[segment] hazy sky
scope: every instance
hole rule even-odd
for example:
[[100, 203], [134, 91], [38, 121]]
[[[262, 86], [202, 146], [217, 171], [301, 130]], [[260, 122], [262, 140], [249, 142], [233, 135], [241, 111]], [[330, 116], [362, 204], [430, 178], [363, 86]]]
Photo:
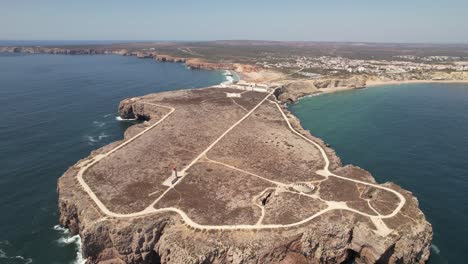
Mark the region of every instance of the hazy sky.
[[196, 40], [239, 39], [336, 41], [416, 42], [468, 42], [468, 0], [462, 0], [311, 0], [230, 0], [96, 0], [0, 0], [0, 40]]

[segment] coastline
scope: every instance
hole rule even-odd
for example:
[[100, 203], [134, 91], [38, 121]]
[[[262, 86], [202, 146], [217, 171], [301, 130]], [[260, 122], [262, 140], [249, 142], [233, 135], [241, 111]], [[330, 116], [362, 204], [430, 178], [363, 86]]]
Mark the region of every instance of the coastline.
[[[57, 198], [55, 194], [57, 178], [72, 164], [100, 146], [121, 139], [125, 130], [133, 122], [119, 122], [115, 120], [117, 105], [123, 98], [176, 89], [205, 87], [218, 84], [226, 80], [221, 71], [190, 71], [184, 68], [183, 64], [161, 64], [151, 60], [139, 60], [135, 57], [113, 56], [75, 56], [39, 54], [1, 54], [2, 81], [5, 85], [3, 89], [6, 106], [21, 109], [12, 116], [23, 117], [22, 113], [28, 113], [25, 122], [16, 122], [16, 117], [4, 124], [9, 127], [1, 132], [4, 138], [13, 137], [7, 142], [3, 142], [2, 148], [9, 153], [4, 159], [10, 166], [4, 166], [2, 192], [5, 197], [14, 197], [18, 193], [17, 202], [25, 206], [17, 209], [4, 204], [3, 209], [11, 211], [1, 220], [11, 223], [11, 227], [3, 225], [5, 232], [12, 228], [19, 232], [10, 232], [5, 238], [0, 248], [8, 256], [20, 256], [33, 259], [34, 263], [70, 263], [76, 259], [77, 246], [73, 243], [59, 243], [63, 239], [69, 238], [52, 227], [58, 224]], [[32, 141], [47, 144], [37, 144], [26, 154], [20, 151]], [[14, 166], [19, 156], [28, 161], [29, 166]], [[35, 182], [23, 188], [15, 189], [21, 182]], [[40, 208], [34, 205], [37, 200], [43, 201], [46, 206]], [[31, 229], [21, 227], [31, 227], [42, 236], [30, 235]], [[34, 128], [22, 132], [25, 123]], [[30, 225], [30, 217], [37, 217], [35, 224]], [[13, 169], [18, 172], [17, 176], [7, 172]], [[47, 153], [47, 157], [37, 159], [42, 153]], [[27, 167], [35, 167], [39, 170], [31, 170]], [[77, 109], [86, 109], [86, 111], [74, 111]], [[47, 192], [34, 192], [40, 189]], [[40, 133], [45, 129], [49, 133]], [[21, 132], [21, 137], [14, 136]]]
[[346, 86], [330, 88], [325, 88], [321, 89], [317, 92], [304, 95], [299, 97], [294, 101], [290, 103], [292, 104], [296, 103], [304, 98], [313, 97], [327, 94], [357, 90], [365, 89], [390, 85], [418, 84], [430, 83], [432, 84], [436, 83], [445, 84], [468, 84], [468, 80], [417, 80], [395, 81], [382, 81], [367, 81], [366, 86], [357, 88], [355, 87], [348, 87]]
[[[429, 219], [435, 231], [429, 263], [448, 263], [466, 254], [457, 245], [456, 241], [465, 235], [452, 232], [450, 226], [455, 226], [464, 220], [454, 217], [439, 218], [441, 214], [447, 215], [457, 211], [448, 203], [463, 187], [454, 184], [459, 178], [459, 173], [463, 173], [463, 160], [457, 159], [447, 160], [443, 158], [448, 149], [439, 148], [439, 141], [449, 146], [462, 145], [466, 138], [461, 131], [466, 131], [466, 126], [456, 127], [465, 115], [468, 81], [458, 81], [426, 80], [420, 81], [383, 83], [382, 85], [371, 86], [367, 88], [381, 87], [381, 89], [326, 95], [320, 98], [310, 98], [290, 106], [291, 111], [305, 121], [304, 125], [315, 134], [329, 142], [334, 147], [340, 147], [339, 153], [345, 163], [357, 164], [373, 172], [379, 172], [379, 180], [392, 180], [413, 191], [420, 200], [421, 208]], [[445, 190], [450, 189], [449, 185], [455, 185], [452, 191], [445, 196]], [[446, 176], [439, 181], [440, 167]], [[452, 149], [452, 157], [463, 157]], [[407, 160], [418, 160], [409, 166]], [[393, 173], [396, 167], [403, 168], [397, 173]], [[444, 127], [443, 132], [433, 127]], [[362, 150], [369, 153], [359, 155]], [[448, 207], [451, 212], [441, 210]], [[421, 182], [427, 182], [427, 185], [421, 186]], [[382, 138], [386, 138], [383, 142], [379, 142]], [[445, 199], [438, 199], [434, 197], [442, 197]], [[353, 144], [347, 145], [352, 140]]]
[[[83, 236], [83, 242], [84, 246], [83, 247], [85, 250], [85, 252], [83, 253], [85, 256], [89, 254], [89, 252], [91, 249], [89, 248], [89, 244], [86, 247], [86, 243], [90, 243], [89, 242], [90, 237], [90, 233], [86, 234], [87, 231], [83, 231], [86, 233]], [[83, 226], [90, 226], [85, 224], [88, 221], [84, 221], [83, 225], [80, 228], [80, 229], [85, 227]], [[81, 209], [83, 209], [84, 208], [78, 205], [77, 204], [76, 208]], [[94, 227], [94, 222], [93, 224], [87, 223]], [[99, 234], [94, 233], [93, 235], [94, 235], [98, 236]], [[102, 224], [101, 223], [100, 221], [98, 225]], [[88, 220], [86, 218], [85, 216], [85, 220]], [[81, 221], [77, 221], [78, 223]], [[336, 159], [338, 159], [337, 156]], [[100, 220], [95, 220], [98, 221]], [[91, 230], [92, 232], [92, 229]]]
[[[108, 222], [100, 222], [103, 216], [98, 212], [83, 209], [95, 206], [88, 196], [83, 197], [81, 187], [76, 185], [74, 170], [78, 169], [77, 165], [73, 165], [59, 180], [58, 186], [59, 198], [60, 223], [71, 230], [73, 234], [80, 234], [83, 240], [83, 255], [91, 258], [97, 260], [102, 257], [100, 252], [90, 253], [89, 246], [98, 241], [93, 241], [93, 237], [100, 235], [106, 238], [107, 232], [119, 227], [113, 226]], [[287, 110], [286, 114], [293, 127], [307, 137], [312, 139], [325, 149], [327, 157], [331, 159], [333, 166], [333, 170], [348, 168], [342, 166], [339, 158], [333, 149], [329, 148], [321, 139], [316, 137], [303, 128], [300, 121], [291, 111]], [[171, 229], [179, 221], [175, 218], [162, 216], [162, 219], [154, 219], [148, 220], [145, 216], [133, 221], [139, 221], [134, 224], [136, 228], [143, 226], [150, 226], [147, 221], [149, 221], [156, 226], [157, 232], [162, 232], [162, 228], [165, 229], [165, 233], [171, 234]], [[430, 237], [432, 233], [429, 226], [424, 218], [420, 223], [424, 237], [412, 238], [418, 241], [423, 259], [427, 259], [429, 255], [427, 248], [430, 243]], [[377, 183], [369, 173], [368, 180], [373, 183], [389, 187], [402, 193], [410, 203], [405, 207], [409, 210], [419, 210], [417, 201], [410, 193], [398, 186], [391, 183]], [[117, 141], [92, 152], [90, 158], [102, 155], [102, 152], [117, 144]], [[145, 250], [140, 247], [137, 251], [129, 254], [124, 258], [139, 258], [145, 255]], [[178, 245], [165, 244], [163, 245], [172, 251]], [[384, 240], [369, 238], [372, 243], [383, 243]], [[129, 130], [137, 131], [142, 128], [133, 125]], [[103, 243], [102, 247], [112, 249], [115, 245], [104, 245]], [[125, 132], [123, 141], [127, 140], [130, 133]], [[353, 232], [360, 233], [353, 228], [352, 231], [345, 231], [344, 233], [348, 234]], [[206, 252], [207, 256], [215, 253]], [[123, 237], [131, 234], [132, 232], [128, 234], [122, 234]], [[121, 243], [127, 240], [116, 240]], [[162, 249], [158, 254], [164, 254]], [[81, 191], [73, 192], [73, 189]], [[293, 235], [295, 231], [287, 231], [292, 233]], [[96, 228], [104, 228], [102, 229], [93, 230]], [[84, 226], [88, 227], [84, 231]], [[129, 245], [119, 245], [124, 247]], [[217, 258], [222, 258], [222, 256], [217, 256]], [[165, 239], [158, 237], [163, 241]], [[259, 236], [255, 239], [261, 239]], [[353, 246], [359, 248], [359, 246], [355, 245]], [[356, 249], [358, 253], [361, 250]], [[167, 224], [168, 228], [164, 228]], [[352, 167], [358, 169], [358, 167]]]
[[[229, 72], [237, 77], [227, 81], [233, 82], [243, 80], [254, 83], [260, 83], [279, 80], [287, 83], [296, 79], [287, 79], [288, 75], [272, 70], [261, 68], [254, 65], [231, 62], [214, 61], [207, 61], [201, 58], [176, 57], [152, 51], [136, 51], [124, 49], [111, 48], [95, 49], [77, 48], [39, 47], [22, 47], [0, 46], [0, 53], [42, 54], [59, 55], [108, 55], [131, 56], [140, 59], [152, 59], [158, 62], [162, 62], [183, 63], [188, 69], [194, 69], [217, 70], [223, 72]], [[299, 96], [298, 98], [308, 96], [313, 96], [324, 93], [331, 93], [349, 90], [367, 88], [378, 86], [407, 84], [416, 83], [468, 83], [468, 79], [464, 80], [456, 80], [444, 79], [448, 76], [443, 77], [439, 80], [429, 79], [405, 80], [379, 80], [377, 76], [366, 76], [370, 78], [363, 83], [359, 83], [342, 84], [335, 87], [325, 88], [318, 88], [317, 94], [313, 93]], [[356, 77], [352, 75], [346, 78], [336, 79], [344, 81], [351, 80]], [[321, 78], [320, 80], [329, 80], [329, 78]], [[432, 76], [426, 76], [425, 78]]]
[[[426, 80], [404, 80], [400, 81], [392, 80], [371, 80], [367, 81], [365, 87], [349, 87], [343, 86], [330, 88], [326, 88], [318, 89], [318, 92], [311, 93], [297, 98], [297, 100], [292, 103], [297, 103], [301, 99], [305, 97], [309, 97], [332, 93], [345, 92], [345, 91], [362, 89], [366, 88], [379, 87], [387, 85], [391, 86], [393, 85], [397, 86], [398, 85], [413, 84], [436, 83], [459, 84], [464, 84], [468, 83], [468, 80], [434, 80], [428, 79]], [[220, 68], [218, 69], [209, 69], [211, 70], [220, 71], [221, 73], [229, 71], [234, 74], [236, 74], [236, 70], [225, 70], [225, 68]], [[252, 72], [251, 75], [263, 76], [267, 75], [261, 69], [259, 72]], [[248, 78], [248, 76], [244, 75], [242, 71], [237, 75], [238, 80], [240, 80], [242, 76]], [[293, 118], [298, 119], [291, 111], [285, 111]], [[225, 75], [225, 81], [231, 81], [229, 76]], [[117, 54], [102, 54], [105, 55], [113, 55], [122, 56]], [[178, 62], [186, 65], [188, 64], [185, 62]], [[200, 69], [198, 68], [193, 68], [186, 66], [190, 69]], [[189, 88], [186, 90], [192, 90], [195, 88]], [[291, 81], [286, 79], [283, 81]], [[169, 62], [176, 62], [174, 61], [166, 61]], [[259, 80], [253, 80], [254, 82]]]
[[0, 46], [0, 53], [11, 54], [31, 54], [68, 55], [114, 55], [135, 57], [139, 59], [151, 59], [160, 62], [183, 63], [187, 68], [194, 69], [217, 70], [223, 71], [227, 70], [239, 73], [246, 72], [259, 71], [260, 69], [255, 66], [247, 64], [228, 62], [217, 62], [209, 61], [199, 58], [177, 57], [153, 51], [146, 51], [130, 50], [123, 48], [106, 48], [104, 47], [100, 49], [86, 48], [41, 47], [41, 46], [36, 47], [22, 46], [17, 47], [15, 46]]

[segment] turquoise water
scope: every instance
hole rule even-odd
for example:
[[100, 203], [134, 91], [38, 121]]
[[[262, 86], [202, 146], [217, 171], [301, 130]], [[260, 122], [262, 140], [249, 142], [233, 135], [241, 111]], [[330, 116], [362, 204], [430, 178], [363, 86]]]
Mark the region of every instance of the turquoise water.
[[142, 95], [154, 92], [184, 88], [204, 87], [222, 82], [225, 78], [220, 72], [200, 70], [187, 70], [184, 65], [171, 63], [158, 63], [152, 60], [142, 60], [132, 57], [105, 55], [83, 56], [41, 55], [0, 54], [0, 102], [2, 117], [0, 128], [0, 263], [71, 263], [77, 260], [77, 239], [69, 236], [66, 231], [56, 227], [58, 221], [57, 206], [56, 181], [67, 168], [99, 147], [122, 138], [124, 130], [131, 124], [116, 120], [116, 112], [119, 101], [125, 98]]
[[291, 106], [290, 110], [301, 119], [303, 126], [317, 136], [323, 139], [334, 148], [344, 164], [355, 164], [371, 172], [379, 182], [392, 181], [413, 192], [419, 200], [421, 208], [429, 221], [433, 224], [434, 234], [430, 263], [464, 263], [468, 257], [465, 240], [468, 236], [468, 163], [466, 159], [468, 155], [468, 84], [412, 84], [409, 85], [385, 86], [306, 98]]

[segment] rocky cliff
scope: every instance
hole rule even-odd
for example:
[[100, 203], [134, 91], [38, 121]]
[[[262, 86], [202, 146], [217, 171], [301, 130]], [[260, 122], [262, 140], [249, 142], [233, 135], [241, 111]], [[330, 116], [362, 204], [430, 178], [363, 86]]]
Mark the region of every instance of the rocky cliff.
[[0, 52], [9, 53], [14, 53], [43, 54], [52, 54], [75, 55], [87, 55], [104, 54], [109, 52], [103, 49], [83, 48], [72, 48], [40, 47], [33, 47], [13, 46], [7, 47], [9, 46], [0, 46]]
[[163, 55], [157, 54], [159, 55], [154, 55], [153, 57], [156, 61], [167, 62], [183, 63], [187, 61], [186, 60], [185, 58], [175, 57], [167, 55]]
[[222, 63], [208, 62], [198, 59], [189, 59], [185, 62], [187, 66], [193, 69], [200, 69], [219, 70], [233, 70], [234, 68], [233, 64], [231, 63]]
[[348, 78], [326, 78], [315, 80], [295, 80], [287, 81], [282, 87], [282, 92], [279, 98], [283, 103], [291, 103], [296, 101], [302, 97], [311, 95], [334, 92], [344, 90], [358, 89], [367, 87], [369, 85], [375, 84], [415, 82], [445, 82], [468, 82], [468, 72], [447, 72], [434, 71], [430, 72], [409, 73], [393, 74], [383, 74], [378, 76], [370, 75], [364, 75], [352, 76]]
[[[432, 229], [419, 208], [417, 199], [409, 192], [392, 183], [387, 183], [383, 185], [402, 193], [407, 201], [401, 213], [385, 222], [394, 232], [384, 237], [375, 233], [369, 220], [361, 215], [342, 210], [335, 213], [326, 213], [313, 220], [294, 227], [271, 230], [199, 230], [186, 225], [178, 214], [167, 212], [137, 217], [121, 218], [114, 218], [106, 216], [99, 210], [75, 178], [80, 167], [76, 165], [69, 168], [58, 181], [60, 224], [70, 229], [73, 234], [81, 234], [83, 253], [90, 263], [423, 263], [429, 258], [429, 250], [432, 237]], [[125, 134], [126, 139], [148, 127], [156, 116], [146, 108], [138, 104], [133, 100], [123, 100], [118, 108], [122, 117], [148, 119], [151, 121], [130, 127]], [[325, 148], [331, 159], [333, 170], [342, 174], [350, 174], [365, 181], [375, 183], [373, 177], [367, 172], [359, 168], [351, 166], [342, 167], [338, 158], [331, 149]], [[322, 141], [313, 137], [302, 129], [298, 120], [289, 114], [291, 124], [299, 131], [323, 145]], [[91, 153], [90, 158], [106, 152], [120, 143], [115, 142]]]
[[353, 77], [345, 79], [335, 78], [337, 79], [330, 78], [326, 79], [310, 80], [303, 80], [293, 81], [289, 82], [283, 86], [281, 95], [279, 97], [280, 100], [285, 103], [289, 103], [297, 101], [300, 98], [304, 96], [334, 91], [341, 89], [357, 89], [365, 87], [366, 85], [367, 78], [362, 76], [358, 77]]

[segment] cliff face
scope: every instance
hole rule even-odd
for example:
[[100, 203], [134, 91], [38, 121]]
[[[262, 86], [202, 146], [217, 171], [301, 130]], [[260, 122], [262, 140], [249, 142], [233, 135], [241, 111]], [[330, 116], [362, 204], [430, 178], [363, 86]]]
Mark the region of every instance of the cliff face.
[[23, 46], [18, 47], [12, 46], [14, 47], [8, 47], [4, 46], [0, 48], [0, 52], [13, 53], [24, 53], [35, 54], [39, 53], [46, 54], [52, 54], [75, 55], [85, 55], [104, 54], [107, 52], [102, 49], [80, 48], [76, 49], [72, 48], [59, 48], [37, 47], [21, 47]]
[[299, 81], [291, 82], [283, 86], [281, 96], [280, 94], [279, 99], [284, 103], [289, 103], [297, 101], [300, 98], [304, 96], [334, 91], [341, 89], [357, 89], [365, 87], [367, 79], [366, 77], [352, 77], [348, 79], [327, 79], [311, 80]]
[[459, 81], [468, 82], [468, 72], [441, 72], [435, 71], [433, 72], [407, 73], [395, 74], [384, 74], [377, 76], [367, 75], [353, 76], [349, 78], [327, 78], [315, 80], [299, 80], [289, 82], [282, 87], [282, 92], [279, 98], [283, 103], [291, 103], [296, 101], [300, 98], [305, 96], [317, 94], [333, 92], [341, 90], [347, 90], [365, 88], [368, 84], [379, 83], [405, 82], [444, 81]]
[[429, 248], [432, 235], [431, 226], [426, 222], [420, 222], [416, 225], [404, 227], [400, 233], [385, 239], [377, 236], [365, 225], [359, 223], [360, 219], [349, 213], [343, 212], [340, 221], [334, 217], [325, 216], [295, 231], [286, 229], [279, 233], [273, 233], [266, 231], [207, 232], [188, 228], [175, 215], [155, 215], [148, 217], [125, 220], [105, 219], [94, 210], [92, 204], [79, 194], [75, 196], [79, 201], [65, 197], [64, 192], [71, 186], [64, 186], [66, 181], [62, 178], [59, 184], [61, 225], [70, 228], [74, 234], [79, 233], [82, 238], [83, 253], [88, 259], [88, 263], [354, 263], [412, 263], [423, 263], [429, 258]]
[[182, 63], [186, 62], [186, 59], [184, 58], [175, 57], [166, 55], [161, 55], [157, 54], [159, 55], [154, 55], [153, 57], [156, 61], [167, 62], [171, 62]]
[[109, 48], [110, 49], [102, 48], [97, 49], [79, 48], [32, 47], [12, 46], [11, 47], [5, 46], [0, 46], [0, 52], [13, 53], [44, 54], [80, 55], [111, 54], [115, 54], [125, 56], [134, 56], [143, 59], [153, 59], [159, 62], [185, 63], [189, 67], [193, 69], [224, 70], [235, 70], [241, 72], [253, 72], [261, 70], [258, 67], [250, 65], [227, 62], [209, 62], [199, 58], [192, 58], [176, 57], [158, 53], [154, 51], [131, 51], [127, 49], [123, 49], [119, 48], [115, 49]]
[[[174, 213], [161, 213], [129, 218], [114, 218], [106, 216], [100, 211], [75, 179], [80, 167], [76, 165], [68, 169], [58, 181], [60, 224], [70, 229], [73, 234], [81, 234], [83, 253], [90, 263], [423, 263], [429, 258], [429, 250], [432, 237], [432, 228], [418, 207], [418, 201], [411, 193], [394, 184], [388, 183], [384, 185], [403, 194], [407, 201], [402, 210], [402, 214], [385, 222], [394, 231], [389, 235], [383, 237], [375, 233], [369, 219], [357, 214], [343, 210], [324, 214], [299, 226], [272, 230], [267, 229], [255, 230], [199, 230], [186, 225], [179, 215]], [[342, 175], [352, 174], [367, 182], [376, 182], [368, 172], [352, 166], [342, 167], [338, 158], [331, 149], [325, 148], [331, 160], [331, 168]], [[119, 111], [123, 118], [148, 117], [152, 119], [154, 115], [131, 98], [120, 102]], [[126, 139], [150, 126], [151, 122], [130, 127], [125, 134]], [[115, 142], [91, 153], [90, 157], [95, 157], [117, 146], [120, 142]], [[290, 122], [301, 133], [313, 137], [301, 128], [298, 120], [290, 115]], [[313, 138], [323, 145], [321, 140]], [[127, 156], [131, 161], [135, 157]]]
[[194, 69], [200, 69], [219, 70], [233, 70], [235, 66], [231, 63], [224, 63], [208, 62], [198, 59], [189, 59], [187, 60], [186, 61], [186, 65], [191, 68]]
[[366, 78], [360, 77], [352, 77], [348, 79], [329, 79], [317, 80], [313, 82], [314, 86], [319, 89], [328, 88], [336, 88], [340, 87], [355, 88], [360, 88], [365, 87], [366, 83]]

